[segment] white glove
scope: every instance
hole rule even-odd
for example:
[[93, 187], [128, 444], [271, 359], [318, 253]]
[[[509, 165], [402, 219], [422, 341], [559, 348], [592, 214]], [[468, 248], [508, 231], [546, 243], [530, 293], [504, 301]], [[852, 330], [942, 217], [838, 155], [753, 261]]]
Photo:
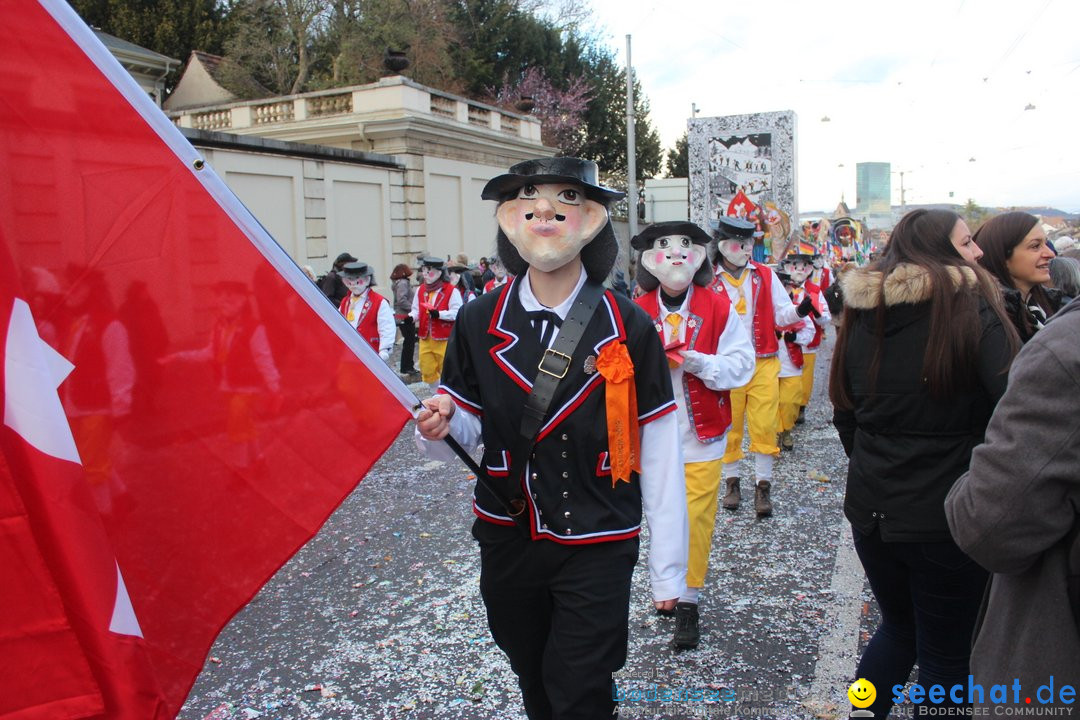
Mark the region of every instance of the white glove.
[[680, 351], [684, 359], [682, 367], [685, 372], [696, 375], [702, 372], [706, 367], [706, 355], [697, 351], [692, 350]]
[[379, 357], [385, 362], [389, 361], [390, 354], [388, 350], [383, 350], [379, 352]]

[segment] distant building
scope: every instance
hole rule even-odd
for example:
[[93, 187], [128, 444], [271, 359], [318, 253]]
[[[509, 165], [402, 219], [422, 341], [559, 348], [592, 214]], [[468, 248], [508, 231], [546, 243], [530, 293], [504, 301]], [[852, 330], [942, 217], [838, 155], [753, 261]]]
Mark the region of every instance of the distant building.
[[94, 28], [93, 32], [102, 43], [148, 95], [152, 98], [159, 107], [162, 105], [166, 77], [172, 69], [180, 65], [180, 60], [171, 58]]
[[645, 222], [650, 223], [669, 221], [687, 221], [689, 217], [689, 183], [687, 178], [654, 178], [645, 180]]
[[855, 215], [865, 220], [870, 227], [891, 227], [892, 222], [891, 203], [891, 175], [889, 163], [875, 162], [866, 162], [856, 164], [856, 202]]

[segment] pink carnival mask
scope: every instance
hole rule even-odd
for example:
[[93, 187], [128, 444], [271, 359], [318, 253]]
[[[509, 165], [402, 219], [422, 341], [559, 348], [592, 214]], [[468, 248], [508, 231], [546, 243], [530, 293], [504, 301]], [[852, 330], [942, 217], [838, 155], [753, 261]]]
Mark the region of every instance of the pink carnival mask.
[[740, 268], [746, 266], [752, 254], [753, 241], [749, 239], [742, 240], [726, 239], [718, 242], [718, 250], [725, 260], [733, 266]]
[[654, 238], [652, 247], [642, 251], [640, 261], [645, 269], [655, 276], [668, 294], [677, 295], [686, 290], [692, 282], [697, 271], [705, 260], [706, 254], [705, 246], [693, 243], [687, 235], [670, 235]]
[[370, 277], [356, 277], [344, 276], [342, 278], [342, 282], [353, 295], [360, 295], [369, 287], [370, 281]]
[[813, 265], [807, 262], [799, 260], [785, 263], [786, 269], [795, 285], [800, 285], [809, 277], [813, 270]]
[[531, 267], [544, 272], [552, 272], [576, 258], [583, 247], [596, 237], [608, 221], [607, 209], [602, 204], [588, 199], [580, 186], [569, 184], [551, 183], [525, 186], [519, 189], [517, 197], [500, 204], [496, 212], [500, 228], [522, 257]]
[[426, 284], [432, 284], [439, 280], [443, 276], [443, 271], [438, 268], [424, 268], [421, 274]]

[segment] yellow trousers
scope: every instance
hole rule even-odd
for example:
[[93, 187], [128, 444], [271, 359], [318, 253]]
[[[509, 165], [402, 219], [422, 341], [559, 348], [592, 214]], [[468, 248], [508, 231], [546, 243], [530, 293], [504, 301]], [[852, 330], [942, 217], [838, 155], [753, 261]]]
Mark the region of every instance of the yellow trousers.
[[419, 340], [419, 368], [423, 382], [431, 384], [440, 380], [444, 358], [448, 341], [423, 338]]
[[779, 358], [774, 356], [769, 358], [758, 358], [752, 379], [747, 385], [731, 391], [732, 424], [727, 437], [726, 451], [722, 459], [723, 463], [733, 463], [743, 458], [742, 444], [744, 420], [748, 426], [751, 441], [749, 452], [775, 456], [780, 453], [776, 443], [776, 427], [779, 399], [778, 379], [780, 366]]
[[814, 374], [816, 362], [816, 352], [803, 352], [804, 364], [802, 371], [802, 395], [801, 406], [808, 406], [811, 398], [814, 381]]
[[703, 587], [711, 548], [711, 542], [717, 510], [719, 485], [721, 480], [722, 464], [720, 460], [693, 463], [688, 463], [684, 466], [687, 504], [689, 519], [689, 553], [686, 586], [698, 588]]
[[778, 420], [776, 432], [782, 432], [793, 428], [797, 419], [803, 391], [801, 376], [779, 378], [779, 385]]

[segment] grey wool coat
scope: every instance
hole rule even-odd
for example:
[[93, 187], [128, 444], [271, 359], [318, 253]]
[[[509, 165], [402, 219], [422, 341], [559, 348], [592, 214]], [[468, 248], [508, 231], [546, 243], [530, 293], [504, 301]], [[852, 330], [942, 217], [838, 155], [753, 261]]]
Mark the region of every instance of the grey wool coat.
[[985, 443], [974, 450], [969, 471], [956, 482], [945, 502], [946, 515], [953, 537], [961, 549], [994, 574], [976, 631], [971, 667], [974, 678], [989, 693], [991, 684], [1021, 682], [1021, 705], [1027, 696], [1037, 705], [1036, 691], [1054, 678], [1054, 699], [1060, 704], [1059, 691], [1063, 684], [1073, 685], [1078, 694], [1069, 708], [1080, 702], [1080, 608], [1075, 605], [1080, 582], [1080, 378], [1080, 302], [1073, 302], [1054, 316], [1019, 353], [1011, 370], [1007, 389], [988, 426]]

